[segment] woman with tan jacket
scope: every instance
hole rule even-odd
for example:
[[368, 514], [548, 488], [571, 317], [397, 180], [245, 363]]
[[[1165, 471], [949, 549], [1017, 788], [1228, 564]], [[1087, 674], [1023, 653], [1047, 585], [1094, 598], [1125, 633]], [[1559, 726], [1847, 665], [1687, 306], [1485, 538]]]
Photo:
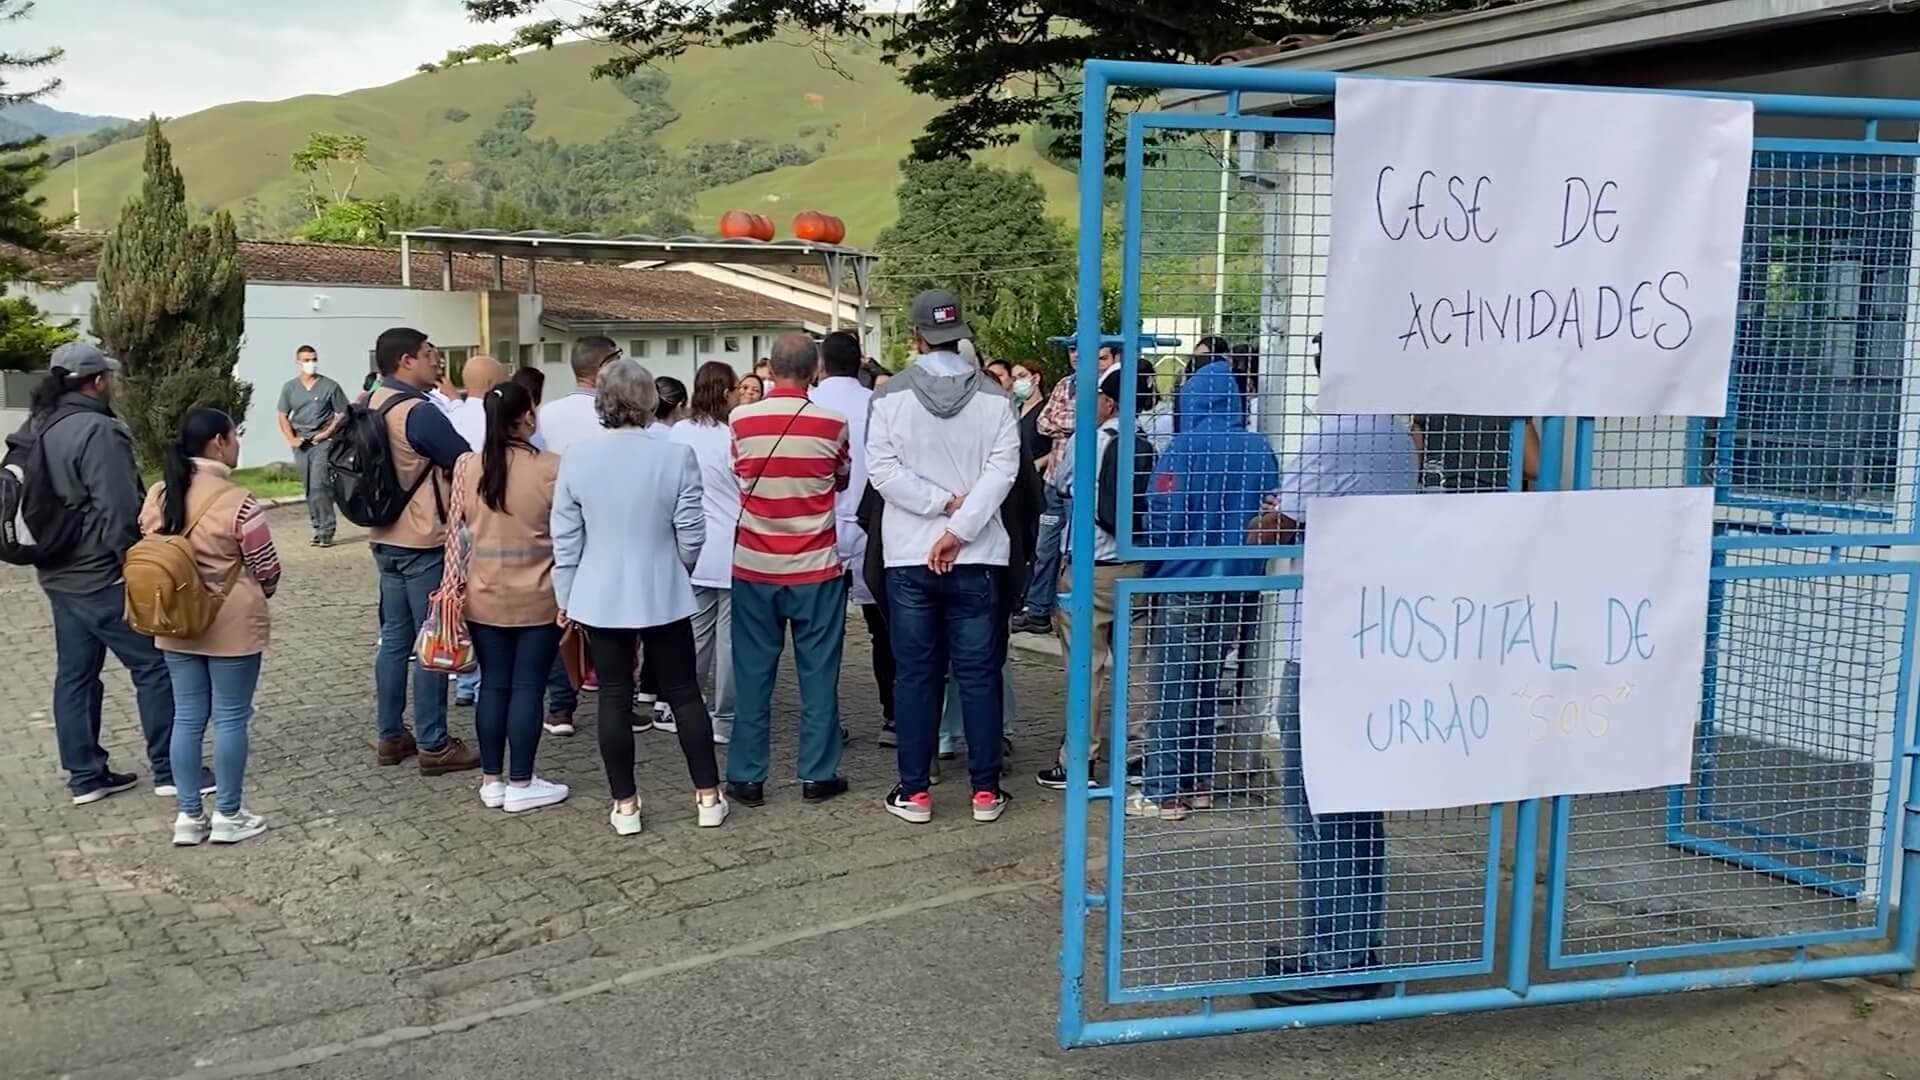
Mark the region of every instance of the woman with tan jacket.
[[464, 569], [466, 577], [466, 617], [482, 676], [475, 717], [483, 777], [479, 796], [483, 805], [517, 813], [559, 803], [569, 796], [569, 788], [534, 775], [534, 760], [542, 732], [544, 693], [561, 638], [552, 581], [554, 557], [549, 523], [560, 456], [534, 449], [535, 411], [530, 393], [517, 382], [503, 382], [484, 394], [485, 436], [481, 452], [463, 455], [455, 466], [443, 589]]
[[242, 799], [254, 695], [271, 628], [268, 604], [282, 573], [263, 512], [251, 493], [228, 478], [238, 459], [239, 437], [234, 421], [220, 409], [194, 408], [184, 416], [176, 442], [166, 450], [162, 479], [148, 493], [139, 519], [143, 533], [184, 536], [203, 580], [224, 592], [217, 614], [204, 632], [191, 639], [156, 637], [171, 676], [175, 713], [170, 755], [177, 777], [201, 775], [202, 742], [210, 722], [213, 729], [214, 810], [209, 821], [198, 783], [179, 783], [173, 843], [181, 846], [244, 841], [267, 830], [265, 819], [244, 809]]

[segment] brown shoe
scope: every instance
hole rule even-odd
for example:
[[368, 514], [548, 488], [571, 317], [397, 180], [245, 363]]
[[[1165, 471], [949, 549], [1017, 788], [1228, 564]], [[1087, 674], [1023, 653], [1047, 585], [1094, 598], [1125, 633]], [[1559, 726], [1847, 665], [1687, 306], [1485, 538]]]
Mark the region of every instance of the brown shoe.
[[420, 750], [418, 760], [419, 771], [424, 777], [477, 769], [480, 763], [479, 754], [458, 738], [449, 738], [447, 744], [438, 751]]
[[409, 732], [403, 732], [402, 736], [391, 738], [380, 738], [377, 742], [377, 765], [382, 766], [392, 766], [401, 764], [404, 760], [415, 755], [418, 749], [414, 736]]

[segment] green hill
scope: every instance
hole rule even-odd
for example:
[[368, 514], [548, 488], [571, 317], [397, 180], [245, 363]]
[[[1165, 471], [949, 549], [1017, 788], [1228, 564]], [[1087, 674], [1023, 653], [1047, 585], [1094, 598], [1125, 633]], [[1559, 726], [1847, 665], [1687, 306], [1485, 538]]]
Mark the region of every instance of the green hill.
[[[588, 70], [608, 52], [601, 46], [583, 43], [522, 55], [516, 62], [473, 65], [344, 94], [225, 105], [168, 121], [166, 129], [194, 202], [238, 212], [249, 198], [268, 208], [283, 206], [305, 185], [289, 169], [289, 156], [315, 130], [357, 133], [369, 138], [369, 157], [355, 192], [364, 196], [413, 195], [435, 162], [454, 167], [471, 158], [473, 141], [520, 95], [531, 92], [539, 103], [530, 136], [570, 144], [592, 143], [613, 134], [637, 108], [612, 82], [588, 78]], [[694, 219], [707, 232], [725, 208], [748, 207], [773, 216], [784, 234], [793, 213], [811, 207], [845, 218], [851, 243], [869, 243], [893, 217], [899, 162], [938, 104], [908, 92], [873, 50], [855, 45], [835, 57], [845, 76], [828, 68], [809, 48], [775, 41], [730, 51], [697, 50], [661, 68], [670, 81], [667, 97], [681, 115], [658, 134], [665, 148], [676, 151], [697, 142], [753, 137], [823, 150], [809, 165], [785, 167], [699, 194]], [[140, 182], [142, 146], [136, 139], [82, 157], [81, 223], [101, 228]], [[1070, 173], [1044, 160], [1025, 140], [1019, 145], [983, 154], [981, 161], [1034, 171], [1060, 216], [1071, 218], [1074, 180]], [[65, 165], [49, 178], [43, 190], [52, 205], [69, 206], [74, 166]]]

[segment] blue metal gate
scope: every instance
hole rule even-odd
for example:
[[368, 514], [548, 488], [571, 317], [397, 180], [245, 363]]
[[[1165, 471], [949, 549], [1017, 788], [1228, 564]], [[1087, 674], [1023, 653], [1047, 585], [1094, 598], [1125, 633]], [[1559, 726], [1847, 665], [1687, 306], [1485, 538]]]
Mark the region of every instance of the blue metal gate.
[[[1913, 971], [1920, 937], [1920, 816], [1909, 705], [1916, 606], [1916, 476], [1920, 466], [1920, 206], [1915, 197], [1920, 144], [1881, 138], [1880, 124], [1920, 120], [1920, 103], [1750, 95], [1758, 111], [1729, 411], [1717, 419], [1416, 417], [1421, 491], [1712, 485], [1716, 527], [1693, 782], [1683, 788], [1416, 813], [1305, 818], [1293, 725], [1298, 670], [1288, 655], [1297, 612], [1299, 543], [1182, 545], [1179, 535], [1137, 535], [1132, 502], [1118, 500], [1119, 573], [1095, 569], [1093, 442], [1079, 439], [1072, 486], [1068, 749], [1060, 1043], [1077, 1046], [1505, 1008], [1684, 990]], [[1126, 340], [1121, 417], [1155, 431], [1153, 402], [1179, 379], [1185, 358], [1153, 352], [1152, 334], [1221, 337], [1204, 351], [1229, 359], [1249, 427], [1267, 436], [1285, 472], [1309, 417], [1332, 196], [1332, 74], [1096, 62], [1085, 69], [1078, 314], [1080, 356], [1095, 356], [1103, 281], [1103, 141], [1117, 123], [1126, 131], [1120, 292]], [[1208, 91], [1214, 112], [1110, 112], [1109, 92], [1119, 88]], [[1241, 569], [1201, 577], [1140, 574], [1145, 565], [1205, 559]], [[1124, 760], [1152, 747], [1149, 787], [1130, 814]], [[1770, 135], [1779, 117], [1829, 125], [1833, 138]], [[1076, 430], [1095, 429], [1095, 382], [1078, 380]], [[1302, 110], [1301, 115], [1246, 115], [1254, 96]], [[1147, 468], [1131, 440], [1121, 440], [1122, 475]], [[1245, 995], [1288, 991], [1282, 1007], [1251, 1008]]]

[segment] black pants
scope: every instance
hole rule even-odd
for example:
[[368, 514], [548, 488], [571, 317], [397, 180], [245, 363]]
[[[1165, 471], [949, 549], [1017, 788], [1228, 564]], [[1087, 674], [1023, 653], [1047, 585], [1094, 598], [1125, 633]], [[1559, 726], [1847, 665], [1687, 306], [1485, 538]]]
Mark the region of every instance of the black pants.
[[889, 727], [893, 726], [895, 718], [894, 690], [895, 686], [895, 662], [883, 604], [861, 604], [861, 612], [872, 643], [873, 672], [885, 723]]
[[598, 742], [614, 800], [634, 799], [636, 791], [634, 776], [635, 753], [632, 729], [636, 642], [645, 648], [661, 684], [660, 696], [674, 709], [680, 744], [695, 788], [712, 789], [720, 785], [710, 717], [698, 687], [691, 619], [682, 619], [670, 624], [643, 628], [586, 628], [590, 652], [599, 681]]

